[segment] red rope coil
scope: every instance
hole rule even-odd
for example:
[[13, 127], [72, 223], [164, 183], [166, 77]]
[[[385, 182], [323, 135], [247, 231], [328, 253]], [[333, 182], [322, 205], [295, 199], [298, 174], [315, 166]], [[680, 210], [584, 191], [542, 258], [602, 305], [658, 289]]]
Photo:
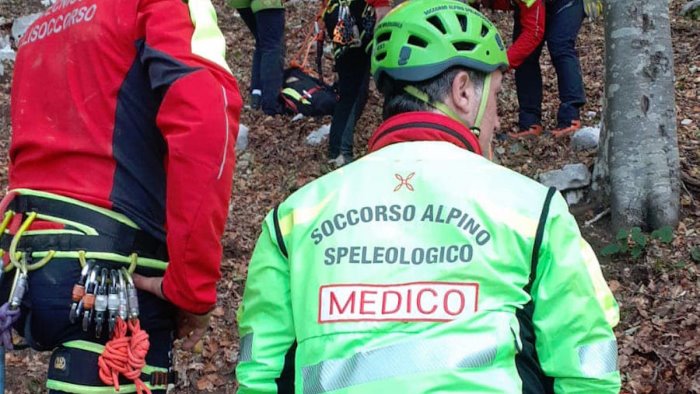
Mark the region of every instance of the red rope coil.
[[[140, 378], [142, 368], [146, 365], [145, 358], [150, 345], [148, 338], [148, 334], [140, 328], [140, 324], [137, 319], [131, 320], [127, 323], [118, 317], [114, 330], [112, 338], [106, 344], [103, 352], [98, 360], [99, 372], [99, 376], [103, 383], [114, 386], [116, 391], [119, 391], [119, 374], [135, 382], [136, 388], [138, 394], [151, 394], [151, 390], [146, 385]], [[127, 337], [127, 329], [132, 335]]]

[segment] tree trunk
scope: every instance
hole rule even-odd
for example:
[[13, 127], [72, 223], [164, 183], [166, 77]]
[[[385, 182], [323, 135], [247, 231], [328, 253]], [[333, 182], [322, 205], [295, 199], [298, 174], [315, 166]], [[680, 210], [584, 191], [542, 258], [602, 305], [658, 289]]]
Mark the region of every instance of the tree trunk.
[[646, 230], [656, 229], [667, 225], [676, 226], [679, 219], [680, 172], [676, 128], [673, 56], [668, 0], [607, 0], [605, 7], [606, 72], [604, 121], [600, 149], [596, 165], [594, 189], [604, 195], [609, 193], [613, 227], [617, 229], [638, 226]]

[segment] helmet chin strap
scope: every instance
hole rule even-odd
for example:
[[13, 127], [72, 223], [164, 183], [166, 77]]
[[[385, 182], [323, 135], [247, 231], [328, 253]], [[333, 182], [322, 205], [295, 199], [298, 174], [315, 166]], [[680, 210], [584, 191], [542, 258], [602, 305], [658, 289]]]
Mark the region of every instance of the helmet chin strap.
[[485, 114], [489, 96], [491, 79], [491, 74], [488, 74], [485, 78], [483, 85], [482, 91], [482, 95], [479, 107], [473, 128], [475, 129], [480, 130], [482, 120]]
[[485, 77], [481, 99], [474, 126], [470, 126], [464, 122], [460, 116], [445, 103], [431, 100], [428, 94], [412, 85], [407, 85], [404, 87], [404, 91], [411, 96], [441, 112], [447, 116], [463, 124], [469, 128], [472, 133], [478, 137], [480, 134], [480, 127], [485, 113], [489, 95], [491, 79], [491, 73]]

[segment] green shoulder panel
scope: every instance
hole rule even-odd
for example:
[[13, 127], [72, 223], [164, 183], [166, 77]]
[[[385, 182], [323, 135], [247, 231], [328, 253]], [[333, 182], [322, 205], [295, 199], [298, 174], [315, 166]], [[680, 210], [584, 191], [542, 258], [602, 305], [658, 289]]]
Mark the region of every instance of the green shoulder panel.
[[218, 26], [216, 12], [210, 0], [189, 0], [188, 5], [191, 19], [194, 26], [194, 32], [192, 38], [192, 52], [213, 62], [221, 66], [230, 73], [232, 73], [225, 59], [226, 45], [224, 37]]
[[245, 8], [250, 8], [251, 6], [251, 0], [228, 0], [227, 3], [228, 6], [236, 9]]
[[284, 8], [283, 0], [253, 0], [251, 3], [251, 7], [253, 12], [257, 12], [261, 10], [272, 9], [277, 9]]

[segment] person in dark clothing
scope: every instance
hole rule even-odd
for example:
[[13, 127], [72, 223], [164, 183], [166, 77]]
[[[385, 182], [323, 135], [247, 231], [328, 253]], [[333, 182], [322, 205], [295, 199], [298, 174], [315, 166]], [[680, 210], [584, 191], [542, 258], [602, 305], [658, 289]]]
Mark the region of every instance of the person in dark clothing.
[[370, 56], [367, 52], [367, 47], [371, 40], [375, 23], [383, 17], [390, 9], [388, 0], [330, 0], [324, 15], [324, 20], [328, 34], [332, 38], [334, 46], [335, 70], [338, 74], [337, 87], [340, 99], [335, 108], [330, 130], [328, 155], [330, 164], [339, 167], [352, 161], [354, 156], [353, 151], [354, 128], [361, 115], [367, 100], [369, 85]]
[[[516, 70], [517, 75], [519, 67], [532, 58], [534, 52], [540, 53], [545, 33], [545, 9], [544, 0], [519, 0], [515, 1], [505, 0], [477, 0], [475, 5], [479, 6], [483, 5], [487, 8], [506, 11], [514, 10], [514, 35], [512, 44], [507, 51], [510, 68]], [[539, 121], [523, 128], [518, 133], [508, 133], [512, 137], [517, 138], [542, 134], [542, 128]], [[530, 93], [518, 91], [518, 97]], [[536, 61], [540, 61], [538, 56]]]
[[249, 106], [255, 110], [261, 109], [265, 114], [272, 115], [283, 113], [283, 107], [279, 99], [279, 94], [283, 84], [284, 43], [285, 11], [281, 0], [266, 1], [252, 0], [231, 0], [228, 4], [237, 9], [241, 17], [255, 38], [255, 50], [253, 56], [251, 75]]
[[[557, 127], [551, 132], [556, 138], [569, 135], [581, 128], [580, 109], [586, 102], [581, 67], [576, 49], [576, 39], [584, 18], [584, 0], [547, 0], [546, 5], [545, 39], [557, 77], [560, 103], [557, 115]], [[544, 42], [524, 61], [515, 74], [520, 109], [519, 114], [519, 127], [522, 132], [512, 135], [516, 137], [542, 134], [541, 118], [542, 90], [542, 78], [539, 60]], [[518, 37], [523, 32], [517, 21], [514, 30], [514, 37]], [[518, 20], [520, 11], [515, 9], [515, 19]]]

